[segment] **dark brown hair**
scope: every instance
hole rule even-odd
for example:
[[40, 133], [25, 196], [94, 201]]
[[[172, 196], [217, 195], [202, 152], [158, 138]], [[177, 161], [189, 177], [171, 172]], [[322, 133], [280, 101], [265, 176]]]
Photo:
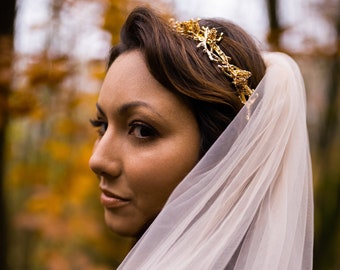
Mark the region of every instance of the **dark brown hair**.
[[[121, 31], [121, 42], [112, 48], [109, 60], [109, 66], [122, 53], [135, 49], [140, 49], [145, 57], [146, 64], [153, 77], [165, 87], [186, 101], [193, 111], [199, 125], [201, 136], [201, 156], [205, 153], [234, 118], [241, 108], [242, 104], [236, 94], [235, 89], [231, 82], [208, 57], [201, 48], [197, 48], [197, 42], [186, 38], [175, 32], [164, 19], [148, 8], [140, 7], [130, 13]], [[233, 64], [252, 73], [248, 83], [250, 88], [255, 89], [265, 73], [265, 66], [259, 51], [251, 37], [239, 27], [227, 21], [215, 19], [200, 20], [200, 25], [216, 28], [218, 32], [223, 32], [224, 36], [219, 45], [226, 55], [230, 56]]]

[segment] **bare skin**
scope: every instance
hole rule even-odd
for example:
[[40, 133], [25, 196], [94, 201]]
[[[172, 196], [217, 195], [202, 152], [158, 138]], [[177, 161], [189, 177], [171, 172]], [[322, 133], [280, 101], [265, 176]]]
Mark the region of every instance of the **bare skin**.
[[194, 115], [184, 102], [157, 82], [148, 71], [140, 51], [134, 50], [120, 55], [111, 66], [107, 74], [100, 92], [97, 105], [97, 119], [93, 121], [94, 126], [98, 127], [99, 136], [89, 163], [91, 168], [99, 177], [100, 181], [99, 185], [102, 192], [101, 199], [105, 212], [105, 220], [108, 226], [116, 233], [127, 236], [139, 236], [159, 213], [173, 190], [195, 165], [199, 159], [200, 137], [198, 126]]

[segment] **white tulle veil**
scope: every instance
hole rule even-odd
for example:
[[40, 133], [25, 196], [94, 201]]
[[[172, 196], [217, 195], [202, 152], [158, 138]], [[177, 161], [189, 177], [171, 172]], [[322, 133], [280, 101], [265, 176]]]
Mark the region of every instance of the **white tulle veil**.
[[245, 269], [249, 270], [300, 269], [312, 269], [313, 229], [313, 213], [312, 180], [308, 137], [306, 125], [306, 109], [304, 84], [298, 67], [290, 57], [281, 53], [267, 53], [263, 55], [267, 68], [266, 74], [247, 103], [202, 159], [173, 192], [165, 206], [154, 222], [124, 260], [118, 269], [155, 269], [159, 270], [202, 269]]

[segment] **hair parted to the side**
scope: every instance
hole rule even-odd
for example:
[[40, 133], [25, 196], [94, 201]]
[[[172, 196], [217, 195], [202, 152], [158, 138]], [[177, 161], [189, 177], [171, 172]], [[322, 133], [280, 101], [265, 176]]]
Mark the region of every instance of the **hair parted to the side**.
[[[197, 47], [197, 42], [187, 39], [174, 31], [168, 22], [149, 8], [139, 7], [131, 12], [121, 30], [121, 42], [112, 48], [109, 60], [109, 67], [119, 55], [129, 50], [140, 49], [145, 57], [146, 64], [153, 77], [165, 87], [184, 100], [193, 111], [196, 117], [201, 132], [201, 156], [205, 153], [229, 124], [243, 106], [236, 94], [232, 83], [209, 59], [202, 49]], [[227, 21], [215, 19], [200, 20], [200, 24], [224, 33], [223, 38], [219, 43], [220, 48], [231, 58], [232, 63], [242, 69], [249, 70], [253, 74], [248, 81], [250, 88], [255, 89], [265, 73], [265, 66], [259, 50], [250, 36], [239, 27]]]

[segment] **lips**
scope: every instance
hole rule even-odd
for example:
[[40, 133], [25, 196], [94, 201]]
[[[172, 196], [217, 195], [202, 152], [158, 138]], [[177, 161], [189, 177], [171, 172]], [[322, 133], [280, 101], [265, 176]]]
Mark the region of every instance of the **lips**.
[[130, 200], [119, 196], [105, 189], [101, 189], [102, 192], [100, 198], [101, 202], [104, 207], [112, 209], [113, 208], [119, 208], [129, 204]]

